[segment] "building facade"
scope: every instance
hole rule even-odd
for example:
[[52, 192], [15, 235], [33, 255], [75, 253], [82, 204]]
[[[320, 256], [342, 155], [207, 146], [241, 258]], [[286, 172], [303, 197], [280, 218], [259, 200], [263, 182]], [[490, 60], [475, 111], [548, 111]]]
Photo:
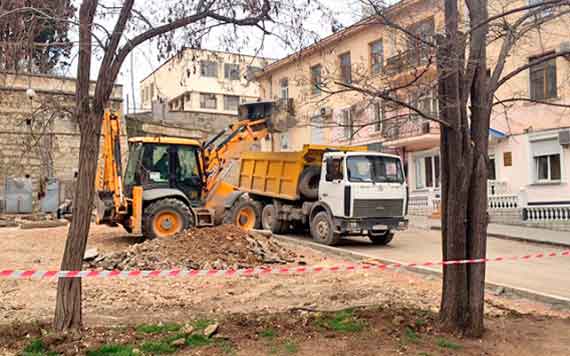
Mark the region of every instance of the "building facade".
[[[376, 18], [370, 17], [340, 31], [303, 50], [271, 64], [259, 76], [262, 98], [292, 100], [297, 121], [288, 131], [274, 137], [273, 149], [294, 150], [309, 142], [362, 145], [401, 155], [404, 162], [410, 190], [411, 213], [430, 214], [439, 207], [440, 189], [439, 125], [423, 118], [410, 108], [415, 108], [438, 118], [438, 99], [435, 85], [436, 71], [434, 50], [421, 41], [443, 31], [443, 8], [440, 1], [424, 0], [404, 0], [388, 9], [385, 14], [399, 27], [417, 36], [407, 36], [393, 26], [387, 26]], [[507, 222], [556, 219], [570, 221], [570, 144], [566, 138], [570, 133], [570, 109], [562, 107], [570, 102], [570, 66], [568, 57], [558, 57], [520, 72], [498, 90], [491, 120], [490, 141], [489, 203], [492, 220]], [[507, 59], [504, 74], [543, 56], [570, 48], [570, 41], [562, 35], [567, 14], [529, 31]], [[394, 95], [403, 105], [372, 99], [365, 91], [374, 91], [402, 86]], [[491, 69], [499, 53], [501, 41], [492, 41], [487, 50]], [[505, 8], [525, 5], [523, 1], [504, 3]], [[353, 83], [364, 89], [364, 93], [350, 90]], [[416, 77], [422, 77], [413, 85], [405, 85]], [[527, 98], [531, 100], [510, 100], [514, 98]]]
[[[49, 187], [55, 187], [59, 192], [59, 200], [72, 197], [74, 189], [74, 182], [77, 174], [80, 137], [78, 124], [73, 116], [75, 104], [75, 79], [57, 76], [0, 73], [0, 120], [2, 127], [0, 134], [0, 203], [5, 202], [4, 198], [10, 193], [5, 191], [14, 181], [16, 186], [29, 181], [35, 210], [40, 208], [39, 199], [46, 194]], [[122, 112], [122, 86], [116, 85], [113, 90], [108, 108]], [[126, 134], [122, 138], [123, 152], [126, 152]], [[94, 82], [91, 89], [94, 93]], [[0, 204], [0, 211], [4, 205]]]
[[159, 101], [166, 105], [167, 110], [174, 112], [180, 111], [228, 115], [237, 115], [238, 105], [243, 102], [256, 100], [259, 96], [259, 85], [254, 79], [253, 73], [259, 71], [269, 63], [268, 59], [226, 52], [187, 48], [168, 60], [148, 76], [140, 82], [142, 107], [144, 111], [151, 111], [153, 101]]

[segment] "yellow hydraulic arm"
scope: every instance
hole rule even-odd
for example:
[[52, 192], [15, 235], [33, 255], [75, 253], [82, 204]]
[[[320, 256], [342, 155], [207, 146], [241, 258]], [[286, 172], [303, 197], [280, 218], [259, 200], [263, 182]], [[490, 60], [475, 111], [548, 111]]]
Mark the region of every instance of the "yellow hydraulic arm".
[[[125, 200], [123, 189], [122, 172], [120, 134], [121, 130], [120, 125], [120, 118], [117, 113], [110, 111], [106, 111], [104, 115], [102, 127], [103, 143], [102, 152], [98, 168], [96, 183], [96, 192], [99, 197], [108, 199], [112, 198], [113, 208], [114, 214], [127, 210], [127, 204]], [[110, 216], [100, 216], [98, 213], [97, 217], [98, 223], [101, 223]]]

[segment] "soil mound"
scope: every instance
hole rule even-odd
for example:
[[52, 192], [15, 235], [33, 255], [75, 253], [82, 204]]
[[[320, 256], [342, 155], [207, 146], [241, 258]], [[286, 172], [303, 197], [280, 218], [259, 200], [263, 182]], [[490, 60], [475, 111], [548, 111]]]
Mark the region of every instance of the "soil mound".
[[223, 225], [214, 227], [192, 229], [171, 238], [148, 240], [132, 246], [125, 250], [107, 255], [100, 256], [87, 263], [88, 268], [100, 268], [108, 270], [129, 270], [134, 269], [145, 270], [168, 269], [209, 269], [248, 268], [271, 264], [282, 264], [295, 262], [296, 254], [278, 243], [268, 234], [251, 231], [244, 231], [233, 225]]

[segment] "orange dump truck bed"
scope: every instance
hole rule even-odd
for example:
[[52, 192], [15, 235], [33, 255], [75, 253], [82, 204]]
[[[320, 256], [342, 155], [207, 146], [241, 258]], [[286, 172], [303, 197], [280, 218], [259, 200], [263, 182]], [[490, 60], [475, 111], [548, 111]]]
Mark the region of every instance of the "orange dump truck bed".
[[240, 190], [264, 196], [289, 200], [296, 200], [300, 199], [300, 194], [298, 188], [299, 177], [305, 167], [314, 165], [319, 166], [321, 165], [323, 154], [328, 151], [364, 151], [367, 147], [334, 146], [316, 145], [305, 145], [301, 151], [287, 152], [246, 152], [241, 154], [240, 171], [238, 185]]

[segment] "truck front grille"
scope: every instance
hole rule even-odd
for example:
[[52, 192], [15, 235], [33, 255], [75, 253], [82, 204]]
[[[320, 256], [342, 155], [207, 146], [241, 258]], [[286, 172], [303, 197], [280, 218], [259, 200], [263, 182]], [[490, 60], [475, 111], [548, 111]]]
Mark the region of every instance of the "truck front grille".
[[353, 217], [361, 218], [368, 217], [376, 218], [387, 217], [398, 217], [403, 215], [403, 207], [404, 199], [354, 199], [354, 212]]

